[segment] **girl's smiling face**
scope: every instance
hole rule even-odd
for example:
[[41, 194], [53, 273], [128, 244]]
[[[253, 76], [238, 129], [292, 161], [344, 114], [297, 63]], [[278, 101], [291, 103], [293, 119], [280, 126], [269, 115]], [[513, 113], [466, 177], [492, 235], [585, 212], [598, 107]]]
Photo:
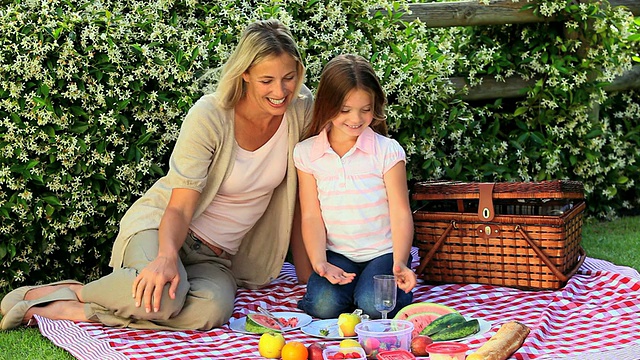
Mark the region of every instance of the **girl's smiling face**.
[[279, 116], [284, 114], [290, 102], [298, 81], [297, 62], [289, 53], [276, 56], [270, 56], [251, 67], [242, 75], [246, 85], [246, 99], [249, 105], [253, 107], [258, 111], [264, 112], [273, 116]]
[[345, 98], [343, 105], [338, 115], [331, 120], [332, 125], [331, 130], [341, 132], [333, 134], [338, 136], [342, 135], [351, 138], [356, 138], [370, 125], [373, 120], [373, 99], [368, 91], [357, 88], [350, 91]]

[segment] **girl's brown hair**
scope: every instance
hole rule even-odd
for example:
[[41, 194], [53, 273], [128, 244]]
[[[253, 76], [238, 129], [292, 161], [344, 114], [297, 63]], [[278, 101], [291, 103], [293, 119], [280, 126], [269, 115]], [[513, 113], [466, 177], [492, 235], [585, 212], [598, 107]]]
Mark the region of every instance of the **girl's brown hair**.
[[337, 116], [341, 110], [347, 95], [354, 89], [360, 89], [369, 93], [373, 102], [373, 120], [370, 126], [374, 131], [385, 136], [388, 134], [385, 111], [386, 97], [374, 70], [369, 62], [359, 55], [347, 54], [337, 56], [328, 62], [323, 70], [316, 94], [313, 112], [312, 120], [303, 137], [305, 139], [318, 134], [330, 124], [331, 120]]

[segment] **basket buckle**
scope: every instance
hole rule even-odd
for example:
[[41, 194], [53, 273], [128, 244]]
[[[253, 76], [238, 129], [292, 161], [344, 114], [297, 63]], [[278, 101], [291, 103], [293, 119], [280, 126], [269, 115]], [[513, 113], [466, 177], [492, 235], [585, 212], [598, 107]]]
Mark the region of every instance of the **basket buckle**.
[[479, 237], [484, 238], [489, 238], [493, 236], [499, 236], [500, 232], [500, 228], [498, 226], [491, 224], [482, 224], [477, 227], [477, 232]]
[[495, 215], [494, 211], [493, 198], [493, 191], [495, 183], [478, 183], [479, 191], [479, 199], [478, 216], [481, 221], [492, 221]]

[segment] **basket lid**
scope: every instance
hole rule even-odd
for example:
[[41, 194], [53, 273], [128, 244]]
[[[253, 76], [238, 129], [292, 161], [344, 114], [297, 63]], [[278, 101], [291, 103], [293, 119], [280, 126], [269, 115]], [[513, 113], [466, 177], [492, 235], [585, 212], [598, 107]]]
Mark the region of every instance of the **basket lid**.
[[[493, 199], [501, 199], [526, 198], [551, 199], [566, 198], [577, 199], [584, 199], [584, 187], [582, 183], [578, 181], [564, 180], [547, 180], [538, 182], [496, 182], [493, 191]], [[478, 199], [480, 195], [480, 182], [440, 181], [425, 181], [414, 184], [412, 197], [416, 200], [462, 199]]]

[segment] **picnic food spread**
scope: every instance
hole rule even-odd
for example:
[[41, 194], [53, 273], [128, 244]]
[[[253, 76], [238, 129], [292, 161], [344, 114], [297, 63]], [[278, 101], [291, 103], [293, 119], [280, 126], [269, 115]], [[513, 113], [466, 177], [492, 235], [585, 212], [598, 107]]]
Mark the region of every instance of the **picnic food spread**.
[[[378, 354], [386, 353], [390, 356], [390, 351], [403, 351], [414, 356], [428, 356], [432, 360], [505, 360], [522, 345], [530, 330], [524, 325], [515, 321], [507, 322], [480, 348], [465, 358], [468, 346], [457, 341], [489, 331], [491, 327], [486, 320], [475, 318], [467, 318], [451, 307], [429, 302], [422, 302], [408, 305], [401, 309], [393, 319], [371, 320], [361, 314], [361, 310], [351, 313], [342, 313], [337, 320], [316, 320], [318, 324], [336, 326], [339, 330], [342, 340], [338, 346], [327, 347], [323, 344], [313, 344], [308, 346], [298, 341], [286, 341], [282, 333], [309, 322], [311, 327], [313, 323], [305, 313], [271, 313], [261, 308], [261, 313], [251, 313], [246, 316], [243, 330], [251, 333], [262, 334], [258, 345], [260, 354], [266, 358], [293, 360], [329, 360], [346, 358], [359, 359], [376, 359]], [[358, 340], [346, 338], [357, 334]]]

